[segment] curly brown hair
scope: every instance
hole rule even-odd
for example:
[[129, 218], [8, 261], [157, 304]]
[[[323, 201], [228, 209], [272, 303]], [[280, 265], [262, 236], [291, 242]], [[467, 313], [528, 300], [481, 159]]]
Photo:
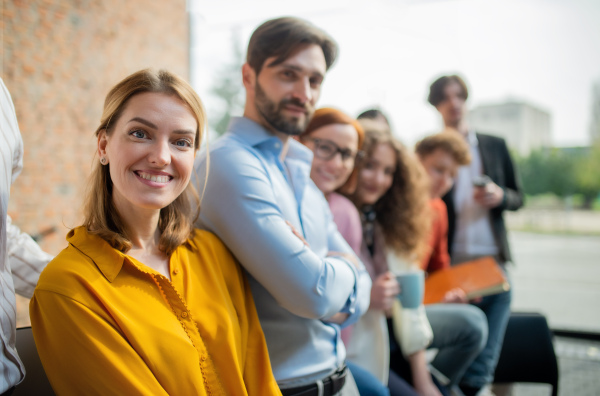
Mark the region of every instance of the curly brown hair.
[[[373, 154], [376, 147], [381, 144], [387, 144], [393, 149], [396, 155], [396, 166], [391, 187], [374, 205], [377, 223], [381, 226], [386, 242], [386, 246], [402, 256], [420, 258], [426, 249], [431, 224], [430, 217], [428, 180], [420, 163], [413, 153], [396, 140], [385, 126], [380, 123], [364, 123], [360, 120], [365, 132], [365, 140], [363, 144], [364, 157], [356, 165], [359, 173]], [[360, 208], [360, 204], [357, 200], [356, 192], [349, 198]]]

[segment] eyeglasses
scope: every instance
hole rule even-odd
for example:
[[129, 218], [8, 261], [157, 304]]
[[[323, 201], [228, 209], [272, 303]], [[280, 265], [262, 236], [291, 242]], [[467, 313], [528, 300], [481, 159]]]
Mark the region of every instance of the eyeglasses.
[[349, 149], [343, 149], [330, 140], [325, 139], [313, 138], [308, 139], [314, 142], [314, 155], [319, 158], [325, 160], [330, 160], [334, 158], [337, 153], [340, 153], [341, 158], [344, 163], [350, 159], [355, 160], [363, 156], [364, 152], [359, 150], [360, 151], [355, 152]]

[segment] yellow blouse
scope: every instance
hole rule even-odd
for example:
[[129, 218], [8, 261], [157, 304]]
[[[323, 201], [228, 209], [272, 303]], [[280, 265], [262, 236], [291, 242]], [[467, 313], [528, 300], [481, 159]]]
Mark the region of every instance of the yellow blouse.
[[102, 239], [80, 227], [67, 234], [69, 245], [47, 267], [42, 273], [30, 304], [32, 328], [38, 351], [51, 384], [57, 395], [277, 395], [281, 394], [272, 373], [265, 341], [248, 284], [242, 271], [232, 255], [218, 238], [209, 232], [196, 230], [194, 236], [172, 254], [170, 260], [171, 281], [133, 258], [114, 249]]

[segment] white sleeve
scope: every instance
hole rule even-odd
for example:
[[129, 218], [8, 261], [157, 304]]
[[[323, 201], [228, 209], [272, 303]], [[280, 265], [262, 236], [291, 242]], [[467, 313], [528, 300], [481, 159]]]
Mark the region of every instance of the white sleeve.
[[421, 305], [417, 308], [411, 309], [403, 308], [398, 300], [395, 299], [393, 309], [393, 320], [395, 336], [401, 347], [404, 356], [407, 357], [420, 350], [426, 349], [433, 339], [433, 333], [429, 322], [427, 318], [424, 306]]
[[[392, 310], [394, 334], [402, 350], [403, 355], [407, 357], [420, 350], [426, 349], [433, 339], [433, 333], [425, 311], [424, 305], [422, 304], [416, 308], [404, 308], [398, 299], [395, 299]], [[390, 271], [395, 272], [401, 272], [417, 268], [413, 260], [401, 257], [389, 251], [386, 258]]]
[[28, 234], [24, 233], [16, 226], [12, 224], [10, 216], [7, 216], [7, 249], [9, 265], [11, 269], [15, 290], [19, 294], [28, 298], [32, 296], [40, 274], [43, 269], [53, 257], [49, 254], [43, 251], [39, 246]]

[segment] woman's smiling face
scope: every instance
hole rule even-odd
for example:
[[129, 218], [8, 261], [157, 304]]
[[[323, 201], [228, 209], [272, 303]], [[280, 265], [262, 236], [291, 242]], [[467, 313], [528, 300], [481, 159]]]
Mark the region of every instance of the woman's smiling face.
[[305, 139], [304, 144], [312, 150], [314, 154], [311, 171], [311, 178], [320, 190], [326, 195], [340, 188], [347, 180], [353, 170], [357, 151], [358, 151], [358, 133], [352, 125], [346, 124], [329, 124], [315, 130]]
[[364, 159], [365, 163], [358, 174], [358, 181], [356, 193], [360, 205], [373, 205], [387, 192], [392, 185], [397, 162], [396, 154], [393, 148], [387, 143], [380, 143], [374, 148], [372, 153], [368, 157]]
[[135, 95], [130, 98], [111, 132], [101, 131], [98, 137], [99, 156], [107, 158], [113, 187], [112, 199], [119, 211], [138, 208], [159, 210], [169, 205], [186, 189], [191, 176], [195, 154], [194, 146], [198, 125], [193, 113], [186, 104], [175, 95], [148, 92]]

